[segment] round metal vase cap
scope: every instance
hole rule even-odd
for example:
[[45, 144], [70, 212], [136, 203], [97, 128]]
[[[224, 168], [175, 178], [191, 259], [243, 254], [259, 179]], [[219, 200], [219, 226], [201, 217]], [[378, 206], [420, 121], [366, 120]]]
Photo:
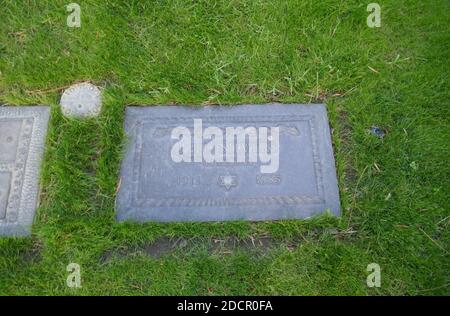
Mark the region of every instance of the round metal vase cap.
[[60, 103], [62, 112], [66, 117], [77, 118], [89, 118], [96, 117], [100, 114], [101, 110], [101, 92], [99, 88], [92, 84], [88, 82], [83, 82], [71, 86], [65, 90], [61, 97]]

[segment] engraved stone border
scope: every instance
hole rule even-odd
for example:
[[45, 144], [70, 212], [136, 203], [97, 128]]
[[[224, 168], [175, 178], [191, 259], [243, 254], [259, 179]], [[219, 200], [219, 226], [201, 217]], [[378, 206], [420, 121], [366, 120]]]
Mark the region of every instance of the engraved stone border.
[[136, 138], [134, 151], [135, 153], [135, 159], [133, 162], [133, 187], [131, 199], [131, 206], [136, 208], [141, 207], [192, 207], [229, 206], [279, 204], [279, 205], [296, 204], [317, 204], [324, 203], [324, 194], [322, 169], [318, 152], [315, 130], [316, 120], [313, 115], [279, 115], [267, 116], [257, 115], [250, 117], [238, 116], [203, 117], [204, 122], [224, 123], [228, 121], [244, 123], [265, 122], [292, 122], [307, 121], [311, 132], [313, 160], [317, 183], [318, 196], [284, 196], [252, 197], [236, 199], [224, 198], [198, 198], [192, 199], [172, 197], [168, 197], [164, 199], [147, 199], [139, 196], [139, 190], [142, 160], [142, 144], [141, 133], [143, 125], [148, 123], [165, 126], [172, 125], [175, 127], [179, 124], [189, 122], [196, 118], [195, 116], [171, 117], [162, 117], [160, 116], [152, 118], [138, 119], [135, 124], [136, 133], [135, 131]]
[[19, 137], [16, 158], [14, 162], [0, 162], [0, 172], [8, 172], [12, 175], [5, 218], [0, 219], [0, 235], [11, 236], [27, 236], [31, 234], [31, 230], [38, 201], [40, 168], [41, 163], [44, 150], [50, 112], [50, 108], [45, 106], [0, 106], [0, 120], [22, 120], [22, 126]]

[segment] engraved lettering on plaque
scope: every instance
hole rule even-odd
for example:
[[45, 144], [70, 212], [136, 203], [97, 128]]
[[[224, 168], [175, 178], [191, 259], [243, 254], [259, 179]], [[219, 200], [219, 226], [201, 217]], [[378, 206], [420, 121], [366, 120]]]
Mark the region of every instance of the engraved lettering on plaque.
[[[194, 134], [195, 123], [193, 118], [173, 118], [177, 123], [170, 123], [161, 119], [152, 119], [146, 118], [136, 124], [136, 133], [134, 175], [133, 203], [137, 206], [177, 205], [184, 206], [220, 205], [225, 202], [221, 197], [205, 195], [208, 188], [216, 185], [228, 192], [233, 193], [235, 188], [238, 184], [237, 176], [229, 174], [228, 170], [238, 168], [258, 173], [256, 180], [252, 177], [246, 177], [242, 179], [242, 185], [247, 188], [260, 187], [260, 191], [255, 191], [251, 198], [243, 197], [238, 191], [226, 199], [226, 205], [239, 205], [292, 204], [309, 202], [314, 203], [319, 203], [323, 201], [323, 190], [321, 180], [321, 170], [318, 163], [317, 150], [313, 133], [314, 119], [311, 115], [289, 116], [276, 115], [272, 117], [233, 117], [229, 118], [213, 117], [203, 120], [204, 127], [217, 126], [219, 130], [226, 132], [227, 120], [239, 120], [244, 127], [251, 126], [250, 121], [256, 128], [262, 127], [266, 128], [271, 126], [270, 121], [275, 121], [280, 128], [281, 142], [296, 141], [298, 146], [290, 148], [284, 147], [285, 151], [289, 150], [292, 155], [282, 155], [283, 164], [293, 164], [293, 172], [286, 175], [285, 186], [280, 187], [282, 177], [278, 174], [261, 174], [261, 166], [265, 165], [259, 161], [249, 161], [250, 154], [249, 143], [243, 142], [241, 144], [244, 154], [242, 160], [235, 160], [231, 163], [225, 162], [214, 162], [196, 161], [192, 158], [194, 154], [194, 143], [189, 140], [191, 162], [181, 163], [172, 162], [171, 151], [173, 145], [177, 140], [170, 140], [170, 131], [181, 125], [186, 125], [190, 135]], [[173, 171], [174, 179], [160, 168], [154, 167], [152, 162], [156, 162], [157, 157], [167, 157], [167, 163]], [[169, 198], [165, 196], [171, 192], [174, 184], [184, 187], [183, 195], [190, 195], [190, 198], [174, 195]], [[301, 187], [297, 184], [296, 179], [301, 176], [309, 178], [313, 185], [305, 185]], [[290, 161], [292, 156], [310, 168], [303, 168], [301, 174], [295, 169], [296, 162]], [[150, 142], [143, 142], [144, 135], [165, 135], [165, 137], [155, 138]], [[198, 173], [202, 173], [202, 183], [194, 180]], [[311, 148], [311, 151], [305, 151], [304, 148]], [[278, 124], [284, 120], [285, 124]], [[203, 188], [199, 192], [198, 187]]]

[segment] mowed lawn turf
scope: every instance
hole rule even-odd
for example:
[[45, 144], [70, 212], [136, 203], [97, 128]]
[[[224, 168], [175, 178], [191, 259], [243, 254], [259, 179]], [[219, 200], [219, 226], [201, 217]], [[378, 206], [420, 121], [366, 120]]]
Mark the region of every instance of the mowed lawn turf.
[[[81, 28], [69, 28], [66, 24], [68, 0], [2, 0], [0, 11], [0, 103], [12, 105], [48, 104], [53, 107], [41, 179], [41, 195], [31, 239], [0, 238], [0, 295], [89, 295], [224, 295], [239, 294], [410, 295], [449, 294], [449, 178], [449, 108], [450, 2], [443, 0], [381, 0], [381, 28], [369, 28], [366, 23], [368, 1], [304, 0], [240, 0], [78, 1], [81, 7]], [[114, 207], [121, 159], [126, 140], [123, 125], [125, 105], [179, 104], [228, 106], [233, 104], [270, 102], [293, 103], [325, 103], [328, 108], [337, 167], [343, 214], [340, 218], [325, 216], [305, 221], [148, 224], [116, 223]], [[103, 88], [104, 100], [102, 115], [97, 119], [78, 121], [63, 117], [58, 106], [61, 91], [72, 83], [89, 81]], [[68, 288], [66, 265], [77, 262], [81, 267], [82, 288]], [[376, 262], [381, 268], [381, 288], [369, 288], [366, 283], [367, 265]], [[372, 126], [379, 126], [386, 134], [382, 139], [368, 132]]]

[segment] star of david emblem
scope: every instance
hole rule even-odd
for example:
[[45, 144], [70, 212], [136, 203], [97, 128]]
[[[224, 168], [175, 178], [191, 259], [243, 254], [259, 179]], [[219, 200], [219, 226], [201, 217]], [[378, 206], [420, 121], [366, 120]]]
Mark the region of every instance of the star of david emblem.
[[219, 176], [218, 183], [220, 186], [225, 187], [228, 192], [232, 187], [233, 187], [237, 186], [238, 182], [238, 180], [237, 176], [233, 175], [225, 175], [223, 176]]

